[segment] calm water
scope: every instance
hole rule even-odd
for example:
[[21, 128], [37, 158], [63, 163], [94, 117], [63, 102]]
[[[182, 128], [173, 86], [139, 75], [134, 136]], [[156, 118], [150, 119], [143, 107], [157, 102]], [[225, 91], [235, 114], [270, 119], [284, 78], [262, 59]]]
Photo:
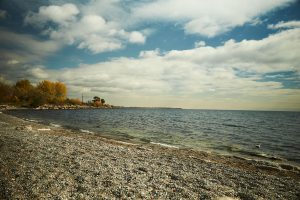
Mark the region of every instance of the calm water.
[[[226, 111], [204, 110], [161, 109], [92, 109], [90, 110], [22, 110], [10, 111], [9, 113], [23, 118], [41, 121], [45, 123], [52, 123], [77, 129], [82, 129], [109, 136], [137, 141], [161, 143], [172, 145], [184, 148], [192, 148], [200, 150], [215, 151], [241, 155], [253, 155], [262, 157], [267, 156], [273, 156], [283, 158], [300, 163], [300, 112], [273, 112], [251, 111]], [[255, 146], [261, 144], [261, 149]]]

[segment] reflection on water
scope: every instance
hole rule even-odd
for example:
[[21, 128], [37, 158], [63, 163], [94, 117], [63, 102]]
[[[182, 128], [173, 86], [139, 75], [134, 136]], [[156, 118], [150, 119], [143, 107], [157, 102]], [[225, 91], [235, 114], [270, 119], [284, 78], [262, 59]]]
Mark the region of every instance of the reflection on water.
[[[271, 156], [280, 157], [298, 162], [300, 162], [300, 112], [274, 112], [252, 111], [232, 111], [198, 110], [166, 109], [92, 109], [90, 110], [30, 110], [8, 111], [12, 114], [32, 120], [41, 120], [45, 122], [84, 130], [106, 135], [110, 135], [116, 137], [155, 143], [162, 143], [184, 148], [191, 148], [203, 150], [262, 156]], [[260, 148], [256, 147], [260, 144]]]

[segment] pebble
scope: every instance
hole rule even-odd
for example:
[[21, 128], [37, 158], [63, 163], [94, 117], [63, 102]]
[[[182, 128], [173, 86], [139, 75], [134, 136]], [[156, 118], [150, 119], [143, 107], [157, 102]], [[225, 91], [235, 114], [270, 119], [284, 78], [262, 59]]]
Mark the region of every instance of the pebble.
[[9, 124], [0, 129], [0, 200], [5, 195], [12, 199], [207, 199], [218, 200], [257, 199], [299, 199], [300, 183], [300, 172], [286, 164], [279, 165], [263, 162], [257, 162], [230, 157], [220, 156], [212, 154], [192, 152], [172, 148], [158, 147], [151, 145], [131, 145], [119, 143], [112, 143], [97, 137], [74, 134], [64, 129], [54, 130], [50, 132], [35, 132], [31, 130], [38, 130], [42, 126], [29, 122], [25, 122], [0, 113], [0, 122]]

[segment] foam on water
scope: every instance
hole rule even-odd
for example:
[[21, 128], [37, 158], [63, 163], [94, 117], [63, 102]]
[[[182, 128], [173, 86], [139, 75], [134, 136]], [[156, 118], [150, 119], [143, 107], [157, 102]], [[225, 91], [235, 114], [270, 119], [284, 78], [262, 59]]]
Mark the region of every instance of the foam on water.
[[50, 126], [57, 127], [58, 128], [62, 126], [60, 124], [50, 123]]
[[161, 146], [170, 148], [174, 148], [178, 149], [179, 147], [172, 145], [162, 143], [150, 142], [150, 144], [152, 144]]
[[82, 129], [79, 130], [83, 133], [94, 134], [94, 132], [88, 130]]

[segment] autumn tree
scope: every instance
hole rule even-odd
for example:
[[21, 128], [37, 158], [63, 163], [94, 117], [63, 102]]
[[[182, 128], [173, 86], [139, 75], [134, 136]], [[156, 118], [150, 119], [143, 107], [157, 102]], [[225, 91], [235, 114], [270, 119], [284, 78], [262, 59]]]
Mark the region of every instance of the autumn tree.
[[16, 103], [20, 103], [24, 105], [26, 105], [30, 100], [30, 94], [34, 88], [32, 84], [31, 84], [29, 80], [19, 80], [21, 81], [17, 81], [14, 87], [14, 100]]
[[13, 94], [13, 90], [11, 86], [10, 85], [0, 81], [0, 102], [2, 103], [6, 103], [11, 101], [12, 99]]
[[62, 103], [66, 98], [67, 89], [65, 85], [66, 84], [64, 84], [60, 82], [53, 82], [46, 80], [44, 80], [38, 84], [37, 89], [38, 89], [43, 92], [47, 99], [48, 103]]
[[15, 88], [21, 89], [25, 91], [28, 91], [32, 89], [33, 87], [29, 80], [25, 79], [19, 81], [17, 81], [15, 85], [17, 87]]
[[55, 101], [59, 102], [63, 102], [66, 99], [67, 89], [65, 85], [66, 84], [64, 84], [60, 82], [56, 82], [55, 84], [54, 82], [55, 92]]
[[48, 104], [47, 97], [44, 92], [43, 92], [40, 90], [36, 88], [30, 93], [29, 104], [29, 106], [34, 107], [35, 107], [46, 104], [47, 102]]
[[63, 103], [69, 103], [77, 105], [81, 105], [81, 101], [77, 99], [66, 100], [67, 88], [65, 84], [61, 82], [54, 82], [47, 80], [42, 81], [35, 86], [31, 84], [29, 80], [19, 80], [12, 86], [0, 80], [0, 103], [14, 103], [18, 105], [26, 106], [30, 106], [34, 107], [48, 103], [52, 104]]
[[55, 94], [55, 88], [54, 84], [51, 81], [45, 80], [41, 82], [37, 85], [37, 89], [41, 91], [45, 95], [47, 100], [49, 101], [47, 102], [52, 102]]

